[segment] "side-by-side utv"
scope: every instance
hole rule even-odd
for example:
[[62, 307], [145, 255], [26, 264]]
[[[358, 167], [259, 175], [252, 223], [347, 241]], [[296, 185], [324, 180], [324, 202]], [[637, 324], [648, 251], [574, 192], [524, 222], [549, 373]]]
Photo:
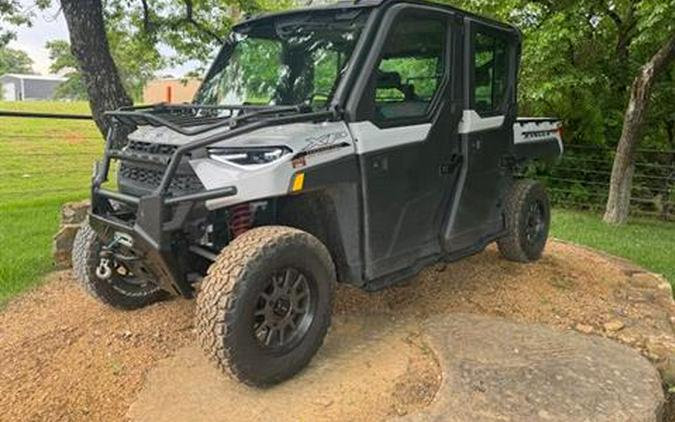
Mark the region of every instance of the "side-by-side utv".
[[496, 241], [504, 258], [525, 263], [539, 259], [548, 238], [550, 214], [548, 197], [540, 183], [515, 177], [530, 160], [555, 160], [563, 152], [560, 123], [552, 119], [517, 119], [517, 95], [521, 37], [518, 29], [446, 6], [412, 0], [363, 0], [252, 18], [236, 26], [212, 66], [192, 104], [126, 108], [107, 113], [111, 125], [104, 158], [96, 167], [92, 189], [92, 208], [87, 224], [77, 235], [74, 254], [75, 271], [83, 286], [96, 298], [117, 308], [137, 309], [174, 295], [197, 298], [197, 330], [202, 347], [225, 372], [250, 385], [265, 386], [281, 382], [304, 368], [321, 345], [330, 323], [335, 282], [347, 283], [372, 292], [413, 276], [429, 265], [470, 256]]

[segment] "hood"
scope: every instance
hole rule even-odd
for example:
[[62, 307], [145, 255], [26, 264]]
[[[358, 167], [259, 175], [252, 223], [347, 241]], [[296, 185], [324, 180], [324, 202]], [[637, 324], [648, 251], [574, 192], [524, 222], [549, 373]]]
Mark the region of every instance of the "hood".
[[[227, 140], [215, 143], [209, 147], [235, 147], [286, 146], [294, 152], [310, 151], [316, 148], [323, 148], [339, 143], [353, 144], [348, 128], [343, 122], [324, 122], [320, 123], [300, 123], [268, 127]], [[192, 142], [204, 139], [219, 134], [225, 134], [229, 129], [221, 128], [196, 136], [188, 136], [177, 133], [166, 127], [141, 126], [129, 136], [129, 140], [149, 143], [180, 146]]]

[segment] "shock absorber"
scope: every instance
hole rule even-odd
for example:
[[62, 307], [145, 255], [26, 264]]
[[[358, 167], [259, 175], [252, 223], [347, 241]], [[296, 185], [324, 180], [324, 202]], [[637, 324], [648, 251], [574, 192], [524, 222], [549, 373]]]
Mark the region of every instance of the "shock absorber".
[[253, 227], [253, 212], [249, 203], [233, 206], [230, 210], [230, 228], [232, 233], [235, 238], [245, 233]]

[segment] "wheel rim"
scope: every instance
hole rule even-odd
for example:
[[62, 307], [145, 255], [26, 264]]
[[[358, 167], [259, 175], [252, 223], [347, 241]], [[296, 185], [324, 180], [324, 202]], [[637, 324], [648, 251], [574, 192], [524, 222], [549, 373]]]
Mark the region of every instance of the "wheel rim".
[[254, 315], [254, 330], [256, 339], [263, 348], [274, 351], [281, 351], [292, 348], [302, 339], [309, 329], [314, 318], [315, 310], [315, 293], [313, 280], [302, 272], [294, 268], [286, 268], [270, 276], [266, 287], [259, 295]]
[[545, 236], [546, 221], [545, 217], [544, 204], [539, 201], [535, 201], [530, 204], [527, 215], [527, 221], [525, 230], [527, 239], [529, 243], [535, 243], [540, 241]]

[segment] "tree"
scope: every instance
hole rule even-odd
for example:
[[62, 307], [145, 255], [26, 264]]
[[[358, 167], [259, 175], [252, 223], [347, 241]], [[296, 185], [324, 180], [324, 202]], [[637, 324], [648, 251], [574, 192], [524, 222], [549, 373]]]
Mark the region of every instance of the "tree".
[[[113, 59], [117, 66], [123, 86], [135, 102], [142, 98], [143, 89], [147, 82], [155, 77], [156, 72], [162, 68], [165, 62], [154, 49], [146, 47], [131, 34], [118, 30], [108, 30], [107, 35]], [[65, 39], [46, 42], [52, 63], [49, 70], [54, 73], [64, 73], [68, 80], [59, 87], [56, 94], [57, 98], [82, 99], [87, 99], [87, 91], [81, 73], [78, 68], [78, 63], [72, 53], [70, 45]], [[140, 61], [139, 57], [144, 57]]]
[[66, 40], [56, 40], [47, 42], [45, 46], [49, 52], [49, 56], [51, 61], [50, 70], [53, 73], [61, 73], [68, 79], [58, 86], [55, 93], [55, 98], [59, 99], [82, 100], [87, 100], [88, 98], [86, 85], [78, 68], [78, 63], [72, 53], [70, 45]]
[[15, 38], [15, 34], [10, 27], [22, 26], [23, 25], [30, 26], [34, 13], [34, 9], [44, 9], [50, 4], [51, 0], [36, 0], [32, 3], [35, 7], [24, 7], [19, 0], [0, 0], [0, 49], [4, 48], [11, 40]]
[[[558, 115], [564, 119], [566, 128], [566, 143], [587, 144], [616, 148], [605, 221], [622, 224], [627, 218], [630, 202], [635, 151], [639, 143], [647, 142], [650, 149], [668, 148], [671, 123], [675, 114], [675, 104], [672, 100], [673, 83], [666, 78], [670, 60], [653, 60], [663, 55], [652, 56], [658, 51], [667, 50], [668, 39], [675, 33], [675, 0], [588, 0], [566, 1], [530, 0], [457, 0], [455, 4], [514, 23], [524, 31], [524, 45], [519, 104], [521, 113], [537, 115]], [[600, 185], [607, 182], [601, 172], [595, 172], [593, 183]], [[650, 101], [659, 104], [647, 113]]]
[[[675, 112], [672, 99], [658, 102], [663, 93], [673, 93], [671, 64], [675, 61], [675, 0], [635, 0], [635, 33], [631, 47], [635, 62], [641, 62], [630, 88], [630, 94], [624, 114], [623, 125], [617, 148], [612, 170], [609, 195], [604, 216], [604, 221], [611, 224], [623, 224], [629, 218], [636, 152], [645, 135], [646, 123], [651, 114], [658, 116], [662, 120], [649, 131], [657, 133], [663, 122], [668, 127]], [[655, 100], [661, 107], [655, 113], [649, 113], [650, 105]], [[663, 144], [667, 146], [670, 140], [668, 136]], [[654, 93], [655, 85], [661, 92]]]
[[652, 88], [657, 78], [675, 59], [675, 35], [671, 35], [664, 45], [657, 52], [640, 70], [632, 85], [630, 99], [625, 114], [623, 129], [614, 162], [611, 179], [609, 197], [604, 218], [605, 222], [613, 224], [622, 224], [626, 222], [629, 215], [636, 150], [641, 138], [651, 98]]
[[0, 48], [0, 75], [7, 73], [15, 73], [30, 74], [34, 73], [32, 68], [33, 62], [30, 58], [24, 51], [7, 48]]
[[110, 53], [103, 17], [103, 8], [100, 0], [61, 0], [61, 5], [69, 29], [71, 48], [72, 53], [76, 60], [86, 86], [93, 117], [99, 129], [103, 135], [107, 135], [108, 123], [104, 117], [104, 112], [131, 105], [132, 101], [121, 82], [117, 68]]
[[[149, 62], [158, 63], [162, 56], [160, 48], [167, 45], [175, 54], [171, 59], [174, 64], [194, 59], [204, 62], [210, 60], [222, 45], [235, 21], [244, 14], [291, 5], [291, 0], [274, 1], [270, 0], [158, 0], [151, 3], [146, 0], [135, 2], [124, 0], [108, 0], [103, 7], [101, 0], [60, 0], [69, 28], [72, 51], [86, 85], [94, 117], [101, 132], [106, 133], [106, 125], [102, 117], [104, 111], [131, 104], [130, 91], [141, 89], [148, 74], [143, 66]], [[139, 65], [129, 71], [121, 65], [120, 57], [129, 57], [128, 63]], [[124, 86], [130, 75], [140, 75], [131, 86]], [[115, 53], [111, 53], [111, 45], [116, 46]]]

